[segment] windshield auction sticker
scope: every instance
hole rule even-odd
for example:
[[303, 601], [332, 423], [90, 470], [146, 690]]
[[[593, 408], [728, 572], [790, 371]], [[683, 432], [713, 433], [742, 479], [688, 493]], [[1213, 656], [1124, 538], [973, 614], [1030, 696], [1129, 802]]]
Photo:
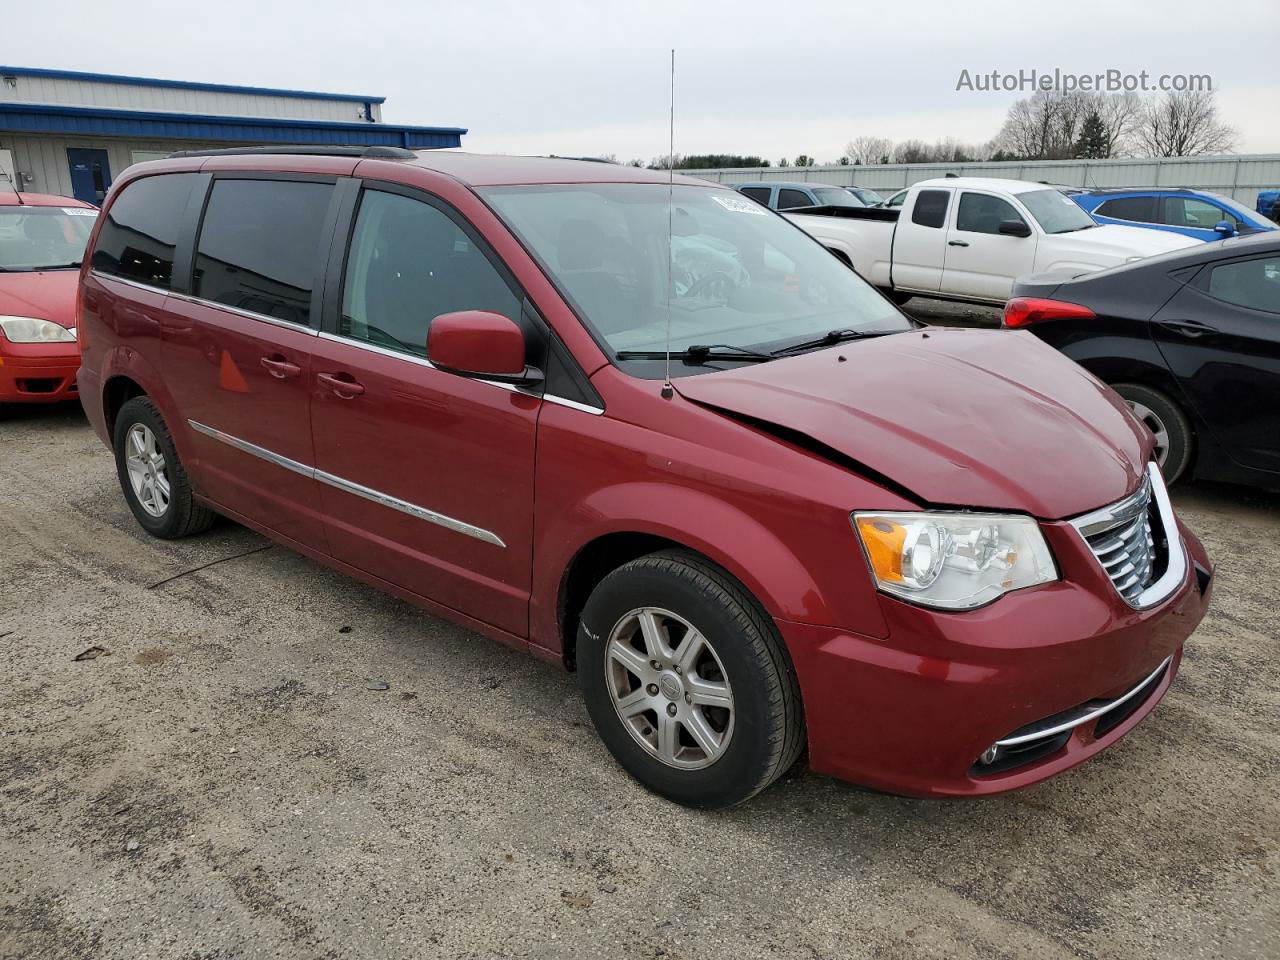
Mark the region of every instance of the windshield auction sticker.
[[711, 198], [724, 208], [732, 212], [764, 216], [767, 212], [760, 204], [753, 200], [740, 196], [724, 196], [716, 195]]
[[60, 208], [63, 213], [74, 216], [81, 216], [96, 217], [98, 213], [97, 209], [81, 208]]

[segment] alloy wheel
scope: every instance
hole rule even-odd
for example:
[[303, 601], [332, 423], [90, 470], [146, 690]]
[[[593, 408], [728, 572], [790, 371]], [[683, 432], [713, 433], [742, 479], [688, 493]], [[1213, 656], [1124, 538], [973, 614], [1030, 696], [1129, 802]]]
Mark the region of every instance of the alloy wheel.
[[692, 624], [668, 610], [645, 606], [623, 615], [610, 633], [605, 652], [606, 682], [615, 710], [629, 733], [650, 755], [668, 766], [686, 770], [706, 768], [722, 756], [728, 746], [734, 729], [734, 697], [720, 660], [711, 643]]
[[135, 497], [146, 513], [160, 519], [168, 509], [171, 493], [166, 461], [153, 431], [143, 423], [136, 423], [129, 429], [126, 439], [126, 466], [131, 487]]
[[1139, 402], [1130, 400], [1129, 404], [1133, 412], [1148, 428], [1155, 437], [1155, 447], [1154, 451], [1158, 465], [1163, 469], [1169, 450], [1169, 434], [1167, 426], [1151, 408]]

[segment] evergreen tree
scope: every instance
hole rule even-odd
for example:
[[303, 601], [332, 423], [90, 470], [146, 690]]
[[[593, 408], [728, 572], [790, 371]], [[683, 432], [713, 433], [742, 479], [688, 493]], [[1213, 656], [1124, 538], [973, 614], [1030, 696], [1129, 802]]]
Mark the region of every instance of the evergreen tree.
[[1076, 142], [1074, 152], [1076, 158], [1087, 159], [1104, 159], [1110, 154], [1107, 133], [1102, 119], [1097, 111], [1091, 111], [1084, 119], [1079, 137]]

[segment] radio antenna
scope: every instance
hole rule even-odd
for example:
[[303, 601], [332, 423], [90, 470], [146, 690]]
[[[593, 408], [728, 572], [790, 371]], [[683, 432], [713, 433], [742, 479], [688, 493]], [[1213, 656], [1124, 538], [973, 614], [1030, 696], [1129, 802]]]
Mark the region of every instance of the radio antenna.
[[674, 150], [675, 53], [672, 47], [670, 65], [670, 94], [668, 170], [668, 239], [666, 255], [666, 301], [665, 364], [665, 378], [661, 393], [663, 399], [671, 399], [674, 393], [671, 381], [671, 308], [673, 241], [673, 188], [675, 155]]

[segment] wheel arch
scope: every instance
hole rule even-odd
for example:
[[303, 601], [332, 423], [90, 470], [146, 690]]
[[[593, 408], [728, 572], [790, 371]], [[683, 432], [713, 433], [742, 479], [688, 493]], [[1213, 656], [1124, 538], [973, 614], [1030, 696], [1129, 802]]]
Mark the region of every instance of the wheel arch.
[[[555, 602], [553, 610], [534, 609], [534, 644], [558, 644], [561, 661], [573, 667], [579, 615], [592, 588], [608, 573], [633, 559], [663, 549], [683, 549], [723, 571], [757, 602], [768, 617], [828, 623], [833, 617], [824, 593], [800, 559], [759, 520], [710, 495], [690, 490], [649, 490], [650, 484], [628, 484], [600, 491], [561, 522], [571, 523], [585, 515], [621, 517], [602, 528], [598, 526], [574, 539], [576, 545], [564, 551], [562, 562], [548, 557], [535, 562], [548, 564], [544, 569], [561, 571], [556, 581], [534, 589]], [[653, 504], [649, 514], [623, 513], [609, 508], [624, 503], [632, 506], [642, 502]], [[542, 542], [566, 542], [553, 533]], [[757, 561], [748, 566], [743, 557]]]

